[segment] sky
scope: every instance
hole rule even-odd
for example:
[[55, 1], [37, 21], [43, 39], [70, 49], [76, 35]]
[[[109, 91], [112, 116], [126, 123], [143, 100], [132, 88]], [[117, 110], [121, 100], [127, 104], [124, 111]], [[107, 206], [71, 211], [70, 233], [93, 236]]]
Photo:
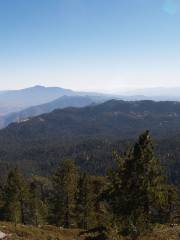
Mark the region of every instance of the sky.
[[79, 90], [115, 91], [119, 89], [134, 88], [155, 87], [159, 86], [168, 87], [180, 86], [180, 0], [29, 0], [0, 0], [0, 89], [17, 89], [36, 85], [57, 86]]

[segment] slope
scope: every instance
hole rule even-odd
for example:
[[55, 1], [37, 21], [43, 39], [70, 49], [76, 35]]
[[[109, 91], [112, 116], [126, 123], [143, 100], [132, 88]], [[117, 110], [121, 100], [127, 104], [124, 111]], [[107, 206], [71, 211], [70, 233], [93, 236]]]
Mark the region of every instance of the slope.
[[48, 113], [56, 109], [60, 109], [68, 107], [84, 107], [89, 105], [95, 103], [95, 101], [98, 101], [97, 98], [93, 99], [93, 97], [83, 96], [64, 96], [52, 101], [41, 105], [30, 107], [19, 112], [12, 113], [1, 117], [0, 122], [0, 128], [3, 128], [13, 122], [19, 122], [27, 120], [29, 118], [40, 115], [44, 113]]
[[[11, 124], [6, 128], [0, 131], [0, 163], [1, 173], [5, 173], [5, 170], [12, 164], [18, 164], [27, 174], [48, 174], [57, 166], [58, 162], [67, 157], [74, 159], [79, 166], [92, 174], [105, 174], [107, 169], [113, 165], [112, 149], [119, 149], [123, 150], [128, 139], [135, 139], [144, 129], [149, 129], [154, 137], [158, 140], [158, 147], [162, 157], [168, 162], [170, 156], [175, 155], [177, 160], [176, 165], [179, 169], [179, 165], [178, 157], [180, 154], [178, 150], [180, 130], [180, 103], [174, 102], [154, 102], [150, 101], [128, 102], [114, 100], [98, 105], [90, 106], [82, 108], [68, 108], [60, 110], [56, 110], [51, 113], [38, 116], [24, 122]], [[173, 170], [173, 166], [168, 163], [169, 168]], [[168, 147], [171, 141], [172, 147]]]

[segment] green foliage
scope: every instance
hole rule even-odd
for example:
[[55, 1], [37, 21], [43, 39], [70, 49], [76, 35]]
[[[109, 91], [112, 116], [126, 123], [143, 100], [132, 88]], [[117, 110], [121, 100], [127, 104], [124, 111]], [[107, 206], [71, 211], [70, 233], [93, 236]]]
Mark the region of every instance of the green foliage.
[[78, 182], [76, 197], [76, 215], [77, 223], [78, 227], [83, 229], [87, 229], [92, 226], [95, 220], [94, 217], [94, 195], [92, 187], [91, 179], [90, 178], [87, 174], [83, 173], [81, 173]]
[[167, 207], [169, 201], [170, 201], [168, 192], [170, 188], [169, 188], [163, 175], [162, 169], [158, 159], [154, 154], [154, 150], [150, 136], [148, 131], [140, 135], [138, 142], [121, 157], [117, 156], [118, 164], [117, 168], [109, 175], [108, 197], [108, 201], [114, 214], [116, 220], [123, 230], [123, 234], [132, 234], [134, 237], [147, 230], [154, 219], [154, 216]]
[[26, 181], [18, 169], [19, 168], [16, 168], [10, 172], [8, 176], [6, 185], [4, 191], [4, 200], [5, 204], [4, 205], [4, 212], [6, 220], [13, 221], [15, 224], [20, 223], [26, 224], [25, 223], [27, 219], [28, 211], [27, 213], [28, 205], [28, 186]]
[[[59, 166], [51, 178], [36, 176], [29, 178], [25, 178], [17, 168], [10, 171], [6, 181], [3, 180], [4, 184], [0, 184], [0, 214], [2, 219], [14, 222], [16, 226], [18, 223], [35, 225], [39, 227], [46, 224], [53, 224], [59, 227], [70, 228], [79, 228], [86, 229], [88, 233], [92, 227], [94, 236], [102, 237], [99, 239], [121, 239], [121, 235], [127, 235], [135, 239], [141, 234], [148, 231], [155, 223], [167, 223], [172, 217], [172, 213], [175, 208], [175, 203], [177, 196], [175, 187], [167, 183], [164, 173], [158, 158], [154, 155], [154, 149], [151, 138], [148, 131], [139, 136], [139, 140], [122, 155], [117, 152], [115, 154], [116, 164], [107, 177], [98, 176], [91, 176], [83, 172], [80, 172], [74, 161], [70, 160], [59, 161]], [[85, 144], [81, 146], [83, 150], [85, 145], [87, 149], [93, 147]], [[86, 158], [88, 163], [90, 158]]]
[[18, 223], [35, 225], [36, 226], [52, 223], [58, 226], [69, 228], [72, 227], [88, 228], [96, 226], [100, 214], [97, 205], [97, 198], [104, 184], [101, 177], [92, 177], [85, 174], [80, 174], [74, 162], [70, 160], [65, 160], [60, 163], [59, 167], [53, 176], [51, 180], [47, 178], [38, 176], [28, 179], [23, 176], [17, 168], [10, 171], [4, 186], [2, 184], [0, 195], [0, 216], [2, 220], [6, 220], [14, 222], [16, 226]]
[[39, 187], [37, 183], [38, 182], [32, 182], [30, 186], [30, 202], [31, 222], [34, 225], [38, 226], [42, 224], [45, 224], [46, 222], [48, 211], [48, 207], [46, 203], [46, 201], [43, 201]]
[[59, 226], [63, 226], [67, 228], [68, 228], [74, 224], [75, 224], [74, 217], [75, 219], [75, 196], [77, 189], [77, 183], [78, 175], [77, 168], [72, 160], [63, 160], [65, 161], [61, 162], [59, 167], [53, 177], [53, 189], [52, 202], [53, 204], [52, 209], [53, 219], [54, 223], [58, 225]]

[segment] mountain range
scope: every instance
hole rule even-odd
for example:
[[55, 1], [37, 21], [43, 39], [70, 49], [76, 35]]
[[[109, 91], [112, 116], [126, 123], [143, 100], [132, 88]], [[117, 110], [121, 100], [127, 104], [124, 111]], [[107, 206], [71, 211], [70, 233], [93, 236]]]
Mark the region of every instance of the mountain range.
[[43, 113], [47, 113], [55, 109], [59, 109], [72, 106], [79, 107], [86, 106], [92, 103], [99, 103], [107, 100], [111, 98], [111, 95], [106, 95], [97, 93], [87, 92], [79, 92], [57, 87], [34, 86], [29, 88], [18, 90], [14, 90], [0, 91], [0, 129], [5, 127], [12, 122], [25, 120], [27, 118], [39, 115]]
[[138, 97], [142, 100], [144, 99], [160, 101], [180, 101], [180, 87], [173, 87], [169, 88], [165, 87], [155, 87], [153, 88], [145, 88], [137, 89], [122, 91], [123, 90], [116, 91], [116, 94], [126, 97], [131, 96], [140, 96]]
[[[80, 167], [94, 174], [102, 174], [113, 163], [112, 156], [113, 147], [122, 149], [123, 144], [135, 139], [142, 131], [148, 129], [158, 142], [163, 140], [162, 150], [162, 157], [166, 153], [171, 140], [177, 138], [180, 134], [180, 102], [130, 101], [110, 100], [101, 104], [78, 108], [71, 107], [63, 109], [55, 110], [50, 113], [31, 118], [26, 121], [11, 124], [6, 128], [0, 131], [0, 163], [2, 170], [4, 165], [9, 164], [17, 164], [24, 168], [25, 172], [33, 174], [37, 173], [48, 174], [49, 170], [54, 168], [60, 160], [70, 157], [76, 161]], [[177, 145], [169, 150], [168, 154], [173, 150], [177, 157], [178, 150]], [[115, 144], [119, 142], [119, 147]]]
[[[60, 99], [62, 97], [89, 97], [95, 103], [99, 103], [104, 102], [111, 99], [119, 99], [127, 101], [153, 100], [180, 100], [178, 93], [180, 92], [180, 88], [173, 88], [169, 89], [161, 88], [145, 89], [141, 89], [113, 94], [107, 94], [92, 92], [83, 92], [75, 91], [58, 87], [46, 87], [37, 85], [37, 86], [19, 90], [14, 90], [0, 91], [0, 129], [6, 126], [10, 123], [16, 121], [20, 121], [30, 117], [36, 116], [43, 113], [49, 113], [49, 112], [59, 108], [74, 106], [78, 107], [78, 102], [81, 99], [77, 99], [77, 104], [74, 105], [70, 98], [68, 101], [68, 98]], [[84, 105], [80, 104], [80, 106], [87, 106], [85, 98], [85, 102]]]
[[46, 103], [54, 100], [64, 95], [71, 96], [77, 95], [76, 93], [71, 90], [63, 89], [64, 88], [52, 87], [34, 86], [34, 87], [18, 90], [12, 90], [1, 92], [0, 97], [0, 115], [4, 115], [13, 112], [19, 111], [28, 107], [32, 106]]
[[[60, 110], [56, 110], [48, 114], [41, 115], [33, 118], [27, 119], [27, 121], [12, 124], [7, 128], [1, 131], [0, 132], [0, 139], [2, 134], [8, 132], [8, 136], [12, 130], [12, 135], [18, 136], [19, 132], [24, 133], [29, 136], [29, 139], [37, 138], [37, 135], [44, 139], [44, 135], [52, 136], [57, 135], [62, 137], [64, 133], [71, 136], [99, 137], [116, 137], [119, 139], [125, 139], [134, 137], [144, 130], [147, 129], [151, 130], [152, 134], [159, 138], [176, 135], [176, 134], [180, 133], [180, 102], [156, 102], [147, 100], [145, 101], [133, 101], [111, 100], [104, 103], [81, 108], [77, 108], [71, 107]], [[87, 104], [91, 104], [92, 102], [88, 97], [86, 98]], [[49, 107], [49, 105], [45, 105], [45, 107]], [[39, 129], [43, 130], [39, 133]], [[66, 100], [66, 97], [62, 98]]]
[[7, 126], [11, 123], [14, 122], [18, 122], [25, 121], [32, 117], [40, 115], [44, 113], [48, 113], [56, 109], [60, 109], [70, 107], [84, 107], [90, 105], [94, 103], [99, 102], [97, 98], [95, 100], [93, 97], [85, 96], [63, 96], [53, 101], [43, 104], [35, 106], [30, 107], [18, 112], [8, 114], [0, 118], [0, 128], [3, 128]]
[[[176, 101], [157, 101], [159, 99], [166, 99], [166, 92], [159, 97], [156, 96], [160, 89], [155, 89], [150, 96], [144, 96], [149, 92], [130, 92], [126, 94], [104, 94], [88, 92], [78, 92], [61, 88], [55, 88], [39, 86], [26, 89], [7, 91], [0, 91], [0, 128], [5, 128], [0, 131], [0, 174], [4, 174], [12, 165], [19, 165], [27, 175], [37, 174], [48, 175], [57, 165], [63, 158], [72, 158], [83, 169], [91, 174], [101, 175], [106, 173], [107, 169], [113, 166], [114, 162], [112, 155], [112, 150], [115, 149], [122, 151], [127, 144], [132, 141], [143, 131], [148, 129], [156, 140], [157, 151], [168, 170], [168, 174], [173, 182], [180, 184], [180, 176], [179, 172], [180, 166], [180, 153], [179, 149], [180, 141], [180, 102]], [[171, 89], [169, 99], [176, 95], [175, 99], [178, 99], [178, 90]], [[154, 99], [155, 101], [147, 100]]]

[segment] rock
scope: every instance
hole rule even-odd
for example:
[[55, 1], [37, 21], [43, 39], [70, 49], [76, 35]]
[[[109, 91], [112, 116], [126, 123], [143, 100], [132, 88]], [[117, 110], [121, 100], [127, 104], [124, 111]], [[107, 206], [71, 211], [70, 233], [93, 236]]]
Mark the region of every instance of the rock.
[[6, 234], [0, 231], [0, 239], [4, 239], [8, 236]]

